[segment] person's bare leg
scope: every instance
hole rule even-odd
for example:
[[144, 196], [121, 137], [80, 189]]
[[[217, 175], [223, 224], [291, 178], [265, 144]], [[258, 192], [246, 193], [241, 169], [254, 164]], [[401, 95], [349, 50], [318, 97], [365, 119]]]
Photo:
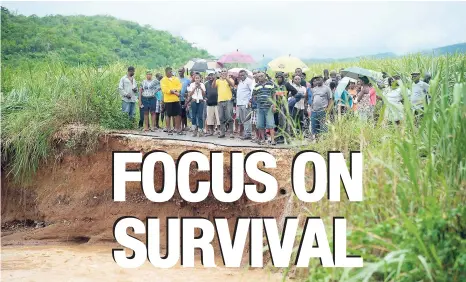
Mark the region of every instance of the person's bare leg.
[[275, 132], [275, 131], [273, 128], [271, 129], [270, 130], [271, 143], [274, 143], [275, 139], [274, 141], [275, 136], [274, 138]]
[[144, 114], [144, 131], [148, 131], [149, 129], [149, 111], [145, 111]]
[[157, 114], [153, 112], [151, 112], [151, 129], [154, 130], [155, 130], [156, 126], [157, 128], [156, 123], [156, 116]]
[[155, 123], [154, 123], [156, 128], [159, 129], [160, 127], [159, 121], [160, 117], [160, 114], [159, 113], [155, 113]]
[[177, 115], [179, 116], [177, 116], [173, 119], [175, 119], [175, 128], [177, 132], [181, 132], [182, 128], [181, 127], [181, 116]]

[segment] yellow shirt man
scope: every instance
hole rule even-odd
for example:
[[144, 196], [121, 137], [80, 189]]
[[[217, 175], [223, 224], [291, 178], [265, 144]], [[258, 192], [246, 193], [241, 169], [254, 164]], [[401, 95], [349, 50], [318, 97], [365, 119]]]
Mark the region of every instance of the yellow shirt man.
[[180, 81], [179, 78], [172, 76], [170, 78], [165, 76], [161, 81], [160, 83], [163, 96], [163, 102], [165, 103], [178, 102], [180, 101], [178, 96], [174, 94], [171, 93], [171, 90], [177, 90], [179, 94], [180, 90], [181, 92], [182, 86]]
[[218, 102], [228, 101], [232, 99], [232, 93], [230, 85], [226, 79], [217, 79], [216, 83], [218, 91]]

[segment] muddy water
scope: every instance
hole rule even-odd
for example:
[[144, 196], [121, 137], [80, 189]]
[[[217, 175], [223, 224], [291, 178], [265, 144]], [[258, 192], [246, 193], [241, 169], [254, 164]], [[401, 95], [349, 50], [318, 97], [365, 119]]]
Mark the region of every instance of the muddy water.
[[[194, 268], [184, 268], [179, 266], [169, 269], [163, 269], [155, 268], [148, 262], [138, 269], [122, 269], [112, 260], [111, 247], [105, 246], [81, 246], [14, 246], [2, 247], [1, 254], [1, 281], [8, 281], [135, 281], [256, 281], [281, 281], [281, 273], [272, 273], [268, 270], [239, 268], [230, 269], [225, 267], [205, 268], [198, 262]], [[216, 265], [222, 265], [220, 260]]]

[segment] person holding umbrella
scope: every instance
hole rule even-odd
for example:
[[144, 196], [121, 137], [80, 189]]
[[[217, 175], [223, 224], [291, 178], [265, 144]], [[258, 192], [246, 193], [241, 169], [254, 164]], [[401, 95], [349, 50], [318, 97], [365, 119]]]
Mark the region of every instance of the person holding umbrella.
[[218, 94], [218, 108], [220, 123], [221, 134], [217, 138], [225, 138], [226, 128], [228, 125], [228, 130], [230, 134], [230, 138], [234, 138], [233, 131], [233, 110], [232, 93], [232, 89], [235, 85], [234, 80], [228, 77], [226, 68], [221, 70], [220, 76], [215, 79], [212, 86], [213, 88], [217, 88]]

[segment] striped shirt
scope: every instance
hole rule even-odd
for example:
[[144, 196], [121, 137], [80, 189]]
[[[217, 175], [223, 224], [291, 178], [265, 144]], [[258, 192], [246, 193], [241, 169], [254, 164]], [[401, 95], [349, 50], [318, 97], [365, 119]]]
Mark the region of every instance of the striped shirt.
[[271, 107], [272, 103], [273, 96], [275, 95], [275, 87], [273, 83], [268, 81], [265, 82], [256, 84], [256, 85], [253, 91], [253, 99], [255, 99], [257, 103], [258, 108], [261, 109], [268, 109]]

